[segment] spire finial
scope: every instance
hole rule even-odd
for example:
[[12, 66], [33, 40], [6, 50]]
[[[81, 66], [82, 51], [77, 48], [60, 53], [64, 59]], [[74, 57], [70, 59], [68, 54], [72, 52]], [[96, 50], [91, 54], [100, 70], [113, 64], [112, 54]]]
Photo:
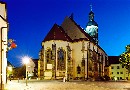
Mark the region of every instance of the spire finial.
[[92, 12], [92, 4], [90, 4], [90, 9]]
[[72, 20], [74, 18], [74, 14], [72, 13], [70, 17]]

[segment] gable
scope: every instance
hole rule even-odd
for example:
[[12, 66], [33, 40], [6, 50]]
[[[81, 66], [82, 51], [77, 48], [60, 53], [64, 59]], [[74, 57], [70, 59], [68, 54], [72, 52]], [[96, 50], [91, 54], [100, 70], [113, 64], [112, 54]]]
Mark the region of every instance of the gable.
[[58, 26], [59, 25], [55, 24], [54, 25], [47, 35], [43, 41], [43, 42], [53, 40], [60, 40], [67, 41], [71, 41], [70, 37], [66, 34], [62, 27]]
[[77, 24], [72, 18], [68, 17], [66, 17], [62, 24], [61, 25], [61, 26], [65, 31], [71, 39], [75, 41], [76, 39], [76, 41], [79, 40], [84, 39], [85, 40], [89, 40], [93, 41], [93, 38], [86, 33], [83, 28], [79, 27], [81, 26]]
[[66, 17], [61, 26], [72, 40], [76, 39], [85, 38], [85, 35], [81, 33], [81, 32], [77, 26], [76, 26], [74, 22], [72, 22], [72, 20], [68, 17]]

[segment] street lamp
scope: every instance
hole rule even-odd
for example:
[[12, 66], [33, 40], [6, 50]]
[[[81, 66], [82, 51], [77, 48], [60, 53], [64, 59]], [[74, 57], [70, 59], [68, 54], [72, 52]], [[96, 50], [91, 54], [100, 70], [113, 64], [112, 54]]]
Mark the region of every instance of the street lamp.
[[24, 56], [22, 59], [23, 62], [26, 66], [26, 86], [28, 86], [27, 83], [28, 76], [27, 65], [29, 62], [30, 58], [28, 56]]

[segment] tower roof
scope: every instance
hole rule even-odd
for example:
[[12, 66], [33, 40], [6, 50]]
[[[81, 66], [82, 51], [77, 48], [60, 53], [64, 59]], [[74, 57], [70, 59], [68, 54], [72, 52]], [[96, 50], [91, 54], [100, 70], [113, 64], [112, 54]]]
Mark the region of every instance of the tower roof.
[[51, 40], [59, 40], [68, 41], [72, 41], [70, 37], [66, 34], [62, 27], [56, 24], [54, 24], [54, 25], [47, 35], [43, 41], [43, 42]]
[[92, 10], [92, 5], [90, 5], [91, 9], [90, 13], [89, 14], [89, 23], [88, 21], [87, 26], [92, 26], [90, 25], [98, 26], [98, 25], [94, 20], [94, 12]]
[[[83, 28], [79, 27], [81, 26], [77, 24], [74, 20], [70, 18], [70, 19], [75, 25], [86, 37], [84, 39], [93, 41], [92, 37], [87, 33], [85, 32]], [[79, 40], [80, 40], [84, 38], [80, 38]], [[75, 40], [76, 40], [76, 39], [75, 38]]]
[[92, 26], [90, 25], [98, 26], [98, 25], [93, 19], [91, 22], [90, 20], [87, 24], [87, 26]]
[[92, 14], [94, 15], [94, 12], [92, 11], [90, 11], [89, 15], [93, 15]]

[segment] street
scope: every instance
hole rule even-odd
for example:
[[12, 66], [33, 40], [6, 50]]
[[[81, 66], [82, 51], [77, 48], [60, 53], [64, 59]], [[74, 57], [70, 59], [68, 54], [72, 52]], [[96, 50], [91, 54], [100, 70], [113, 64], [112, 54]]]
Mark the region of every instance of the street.
[[5, 90], [130, 90], [130, 82], [123, 81], [121, 82], [117, 82], [111, 81], [107, 82], [93, 81], [94, 82], [87, 81], [76, 81], [64, 82], [61, 80], [28, 80], [28, 86], [26, 86], [26, 84], [25, 80], [10, 80], [12, 81], [8, 81], [6, 85]]

